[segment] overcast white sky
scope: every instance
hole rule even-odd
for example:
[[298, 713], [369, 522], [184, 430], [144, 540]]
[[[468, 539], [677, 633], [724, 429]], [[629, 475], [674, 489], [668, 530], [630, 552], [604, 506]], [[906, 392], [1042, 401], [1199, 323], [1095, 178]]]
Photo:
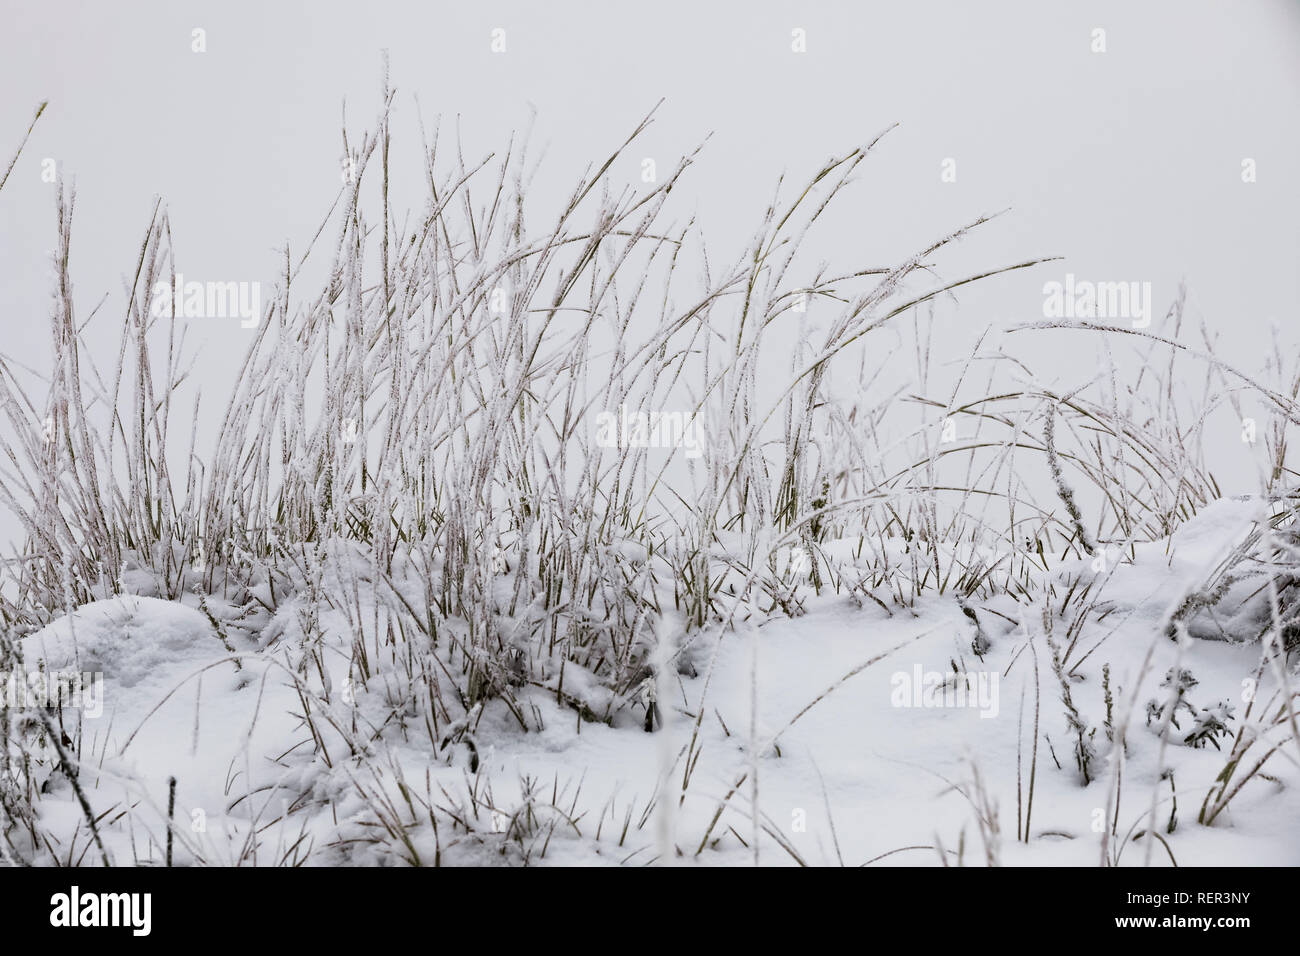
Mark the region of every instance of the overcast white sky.
[[[54, 238], [54, 187], [40, 181], [41, 159], [54, 157], [79, 190], [72, 252], [77, 304], [83, 316], [107, 292], [115, 315], [156, 194], [169, 207], [180, 271], [199, 278], [273, 281], [284, 241], [300, 248], [315, 230], [339, 183], [341, 103], [346, 98], [354, 132], [369, 124], [378, 109], [382, 49], [390, 50], [396, 102], [394, 161], [420, 168], [415, 96], [426, 118], [458, 116], [472, 155], [496, 149], [537, 110], [535, 139], [548, 148], [540, 190], [567, 189], [587, 162], [605, 156], [661, 97], [666, 100], [636, 156], [658, 157], [661, 168], [714, 132], [685, 189], [719, 255], [729, 259], [757, 224], [780, 172], [800, 176], [898, 121], [813, 252], [845, 266], [890, 262], [974, 216], [1011, 206], [1011, 213], [962, 246], [962, 263], [996, 265], [1043, 255], [1066, 255], [1059, 269], [1016, 274], [965, 294], [953, 322], [964, 328], [1041, 318], [1042, 283], [1070, 271], [1083, 278], [1151, 281], [1160, 315], [1183, 278], [1191, 285], [1193, 316], [1225, 334], [1229, 357], [1255, 366], [1270, 318], [1295, 330], [1300, 288], [1300, 193], [1295, 180], [1300, 149], [1300, 5], [1293, 0], [1237, 2], [939, 3], [527, 3], [153, 2], [121, 4], [0, 1], [0, 151], [6, 163], [41, 99], [51, 103], [0, 200], [0, 348], [41, 366], [50, 285], [45, 255]], [[236, 324], [193, 328], [211, 382], [227, 382], [248, 340]], [[1094, 345], [1058, 336], [1041, 346], [1068, 374], [1093, 362]], [[791, 52], [791, 29], [807, 31], [807, 54]], [[944, 158], [957, 160], [958, 182], [939, 181]], [[505, 28], [508, 52], [494, 56], [490, 33]], [[191, 52], [193, 28], [206, 29], [207, 53]], [[1259, 181], [1242, 183], [1241, 161], [1255, 159]], [[1089, 49], [1097, 27], [1106, 30], [1106, 53]]]

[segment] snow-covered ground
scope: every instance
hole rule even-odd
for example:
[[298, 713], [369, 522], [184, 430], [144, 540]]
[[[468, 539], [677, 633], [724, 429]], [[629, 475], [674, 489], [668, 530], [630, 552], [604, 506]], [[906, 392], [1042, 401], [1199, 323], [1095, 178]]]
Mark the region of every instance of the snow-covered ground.
[[[1057, 614], [1050, 643], [1039, 599], [925, 597], [910, 608], [883, 608], [801, 585], [804, 614], [737, 614], [730, 627], [715, 622], [680, 644], [681, 624], [666, 613], [654, 624], [675, 643], [671, 677], [609, 697], [570, 662], [562, 686], [552, 660], [521, 660], [513, 684], [432, 731], [412, 687], [411, 667], [462, 668], [446, 641], [422, 658], [423, 637], [390, 636], [375, 579], [357, 579], [359, 563], [339, 558], [327, 570], [315, 628], [300, 594], [256, 627], [213, 626], [230, 612], [132, 595], [86, 605], [20, 642], [28, 667], [104, 673], [102, 715], [62, 714], [80, 746], [79, 779], [109, 858], [118, 864], [164, 862], [169, 777], [175, 777], [175, 863], [425, 863], [644, 864], [657, 860], [693, 864], [930, 865], [962, 863], [1121, 865], [1300, 864], [1300, 748], [1290, 739], [1209, 827], [1196, 822], [1204, 799], [1224, 766], [1254, 691], [1249, 732], [1259, 735], [1243, 764], [1291, 735], [1287, 722], [1263, 726], [1278, 675], [1269, 667], [1255, 687], [1261, 644], [1162, 635], [1164, 617], [1249, 528], [1259, 509], [1253, 500], [1221, 500], [1185, 524], [1168, 541], [1139, 545], [1132, 561], [1062, 561], [1036, 583], [1059, 608], [1072, 581], [1092, 582], [1095, 609], [1077, 632], [1066, 632], [1074, 613]], [[56, 858], [91, 861], [98, 857], [75, 792], [49, 745], [32, 751], [46, 781], [34, 803]], [[1084, 784], [1050, 645], [1059, 647], [1072, 701], [1093, 754]], [[1146, 702], [1170, 700], [1167, 673], [1192, 673], [1164, 747]], [[1193, 747], [1183, 740], [1205, 712], [1227, 714], [1227, 732]], [[1123, 764], [1108, 738], [1131, 705]], [[665, 724], [645, 732], [645, 703], [652, 693]], [[1133, 838], [1153, 819], [1161, 842]], [[595, 718], [582, 720], [573, 700], [592, 701]], [[946, 674], [948, 697], [929, 691]], [[368, 677], [357, 669], [362, 644]]]
[[[1243, 136], [1227, 164], [1190, 164], [1168, 206], [1120, 203], [1092, 160], [1089, 183], [1028, 159], [993, 125], [974, 152], [1003, 167], [1038, 217], [1001, 216], [1008, 195], [966, 158], [957, 189], [955, 147], [905, 138], [894, 116], [830, 121], [837, 143], [808, 162], [797, 142], [752, 147], [787, 169], [749, 212], [702, 204], [745, 170], [726, 158], [700, 183], [708, 152], [657, 135], [659, 106], [615, 120], [585, 106], [597, 152], [570, 120], [507, 131], [496, 103], [476, 110], [499, 138], [484, 148], [458, 118], [398, 89], [386, 54], [368, 128], [345, 110], [339, 154], [295, 155], [291, 205], [320, 200], [307, 221], [289, 215], [272, 265], [225, 270], [213, 249], [270, 247], [267, 230], [235, 213], [203, 243], [194, 205], [150, 202], [151, 215], [90, 221], [113, 247], [83, 245], [83, 220], [101, 197], [45, 132], [65, 106], [42, 91], [0, 185], [55, 203], [57, 230], [37, 242], [53, 271], [9, 304], [25, 348], [0, 360], [0, 720], [0, 862], [24, 864], [260, 865], [525, 864], [1167, 865], [1300, 863], [1300, 527], [1292, 426], [1300, 425], [1300, 365], [1279, 321], [1294, 299], [1272, 281], [1288, 245], [1266, 229], [1223, 229], [1279, 200], [1258, 135]], [[1164, 275], [1161, 262], [1230, 282], [1232, 299], [1198, 298]], [[1120, 162], [1126, 197], [1145, 198], [1153, 187]], [[1057, 207], [1029, 171], [1036, 166], [1070, 202]], [[565, 144], [555, 176], [543, 162], [552, 134]], [[716, 118], [749, 139], [749, 122], [724, 109]], [[146, 163], [150, 191], [177, 183]], [[96, 269], [126, 277], [107, 297]], [[1105, 225], [1089, 257], [1087, 218]], [[1120, 227], [1163, 221], [1163, 236]], [[166, 163], [190, 188], [203, 177]]]

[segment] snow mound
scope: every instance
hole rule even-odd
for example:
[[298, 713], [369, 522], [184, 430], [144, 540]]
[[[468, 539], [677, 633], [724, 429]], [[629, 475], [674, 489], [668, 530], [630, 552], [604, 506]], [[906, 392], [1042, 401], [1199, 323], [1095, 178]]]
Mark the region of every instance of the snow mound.
[[1254, 496], [1240, 496], [1216, 500], [1182, 523], [1171, 536], [1170, 549], [1189, 566], [1202, 565], [1219, 560], [1245, 537], [1265, 512], [1259, 499]]
[[49, 671], [100, 672], [121, 687], [134, 687], [178, 661], [219, 656], [224, 652], [216, 633], [203, 613], [183, 605], [155, 598], [130, 595], [86, 604], [19, 642], [27, 670], [32, 671], [41, 660]]

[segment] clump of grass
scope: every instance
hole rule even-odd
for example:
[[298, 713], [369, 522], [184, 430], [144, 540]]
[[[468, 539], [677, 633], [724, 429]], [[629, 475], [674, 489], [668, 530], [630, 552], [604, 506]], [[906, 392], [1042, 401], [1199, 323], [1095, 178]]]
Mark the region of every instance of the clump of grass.
[[[418, 214], [401, 220], [389, 206], [389, 153], [395, 98], [386, 78], [373, 132], [342, 131], [351, 171], [308, 247], [285, 261], [207, 450], [172, 421], [208, 413], [197, 397], [183, 409], [189, 373], [182, 324], [154, 309], [153, 288], [176, 273], [170, 224], [163, 206], [152, 208], [133, 266], [115, 360], [93, 362], [72, 292], [71, 236], [76, 193], [60, 184], [49, 378], [41, 382], [0, 357], [2, 500], [26, 534], [0, 585], [0, 626], [21, 638], [83, 603], [135, 590], [197, 605], [232, 656], [236, 637], [286, 642], [312, 760], [333, 771], [343, 760], [373, 834], [345, 838], [346, 853], [366, 844], [414, 865], [438, 860], [460, 840], [486, 840], [479, 816], [497, 807], [480, 784], [477, 732], [487, 714], [526, 734], [544, 725], [528, 694], [542, 690], [586, 721], [660, 727], [667, 701], [640, 700], [641, 687], [668, 686], [692, 641], [754, 615], [801, 614], [809, 597], [829, 589], [893, 613], [933, 594], [952, 596], [976, 622], [976, 654], [990, 650], [971, 602], [1002, 593], [1040, 604], [1081, 779], [1093, 780], [1094, 732], [1070, 696], [1080, 634], [1107, 613], [1093, 582], [1042, 583], [1054, 560], [1161, 538], [1219, 493], [1201, 453], [1207, 412], [1186, 413], [1174, 390], [1182, 299], [1166, 318], [1173, 328], [1141, 337], [1146, 360], [1135, 384], [1101, 380], [1063, 394], [1024, 378], [1015, 359], [977, 342], [947, 387], [931, 388], [933, 303], [967, 284], [1044, 262], [1039, 258], [942, 280], [934, 262], [992, 217], [980, 217], [885, 265], [811, 266], [800, 245], [886, 135], [830, 159], [763, 212], [753, 239], [729, 264], [707, 256], [695, 223], [676, 219], [673, 193], [700, 152], [683, 157], [660, 183], [622, 186], [615, 172], [654, 114], [578, 179], [557, 212], [542, 212], [529, 192], [530, 144], [517, 136], [480, 161], [420, 121], [426, 195]], [[1256, 560], [1275, 614], [1258, 636], [1294, 648], [1297, 585], [1295, 528], [1281, 519], [1264, 538], [1170, 615], [1169, 628], [1217, 605]], [[597, 417], [616, 409], [650, 417], [671, 410], [705, 435], [698, 453], [601, 440]], [[464, 760], [473, 776], [463, 797], [408, 786], [385, 744], [387, 734], [416, 735], [439, 760]], [[505, 840], [525, 862], [574, 821], [528, 784]], [[1286, 385], [1262, 385], [1208, 356], [1216, 373], [1259, 390], [1283, 415], [1270, 434], [1272, 500], [1287, 500], [1286, 424], [1294, 423], [1300, 373]], [[19, 856], [40, 851], [34, 812], [19, 795], [32, 780], [5, 743], [0, 779], [6, 833], [27, 831]], [[323, 648], [326, 612], [346, 621], [348, 673], [366, 699], [342, 716]], [[914, 380], [879, 394], [899, 356], [875, 344], [907, 322], [915, 345]], [[996, 812], [977, 771], [973, 790], [989, 863], [997, 860]], [[1209, 824], [1241, 786], [1227, 788], [1249, 743], [1239, 733], [1219, 795], [1201, 811]], [[1030, 839], [1039, 716], [1036, 689], [1028, 800], [1018, 834]], [[765, 825], [757, 798], [758, 748], [751, 739], [752, 852]], [[1106, 737], [1122, 752], [1127, 714], [1116, 719], [1105, 670]], [[1030, 489], [1044, 467], [1052, 488], [1041, 502]], [[301, 862], [305, 836], [275, 856]], [[315, 289], [305, 284], [309, 261], [327, 277]], [[682, 800], [698, 753], [692, 738]], [[1214, 742], [1222, 730], [1206, 721], [1201, 738]], [[671, 633], [682, 647], [657, 660]]]

